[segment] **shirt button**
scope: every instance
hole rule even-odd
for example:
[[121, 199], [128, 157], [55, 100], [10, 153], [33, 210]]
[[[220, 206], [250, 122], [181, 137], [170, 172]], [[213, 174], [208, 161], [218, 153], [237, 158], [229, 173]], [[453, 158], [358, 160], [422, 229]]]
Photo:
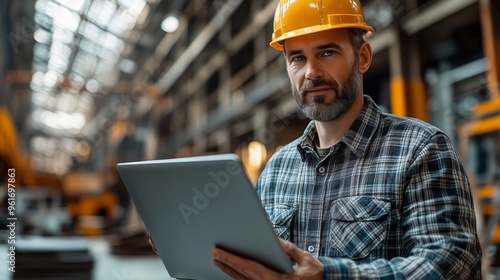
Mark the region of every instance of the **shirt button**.
[[316, 248], [312, 245], [309, 245], [307, 249], [309, 251], [307, 252], [313, 253], [315, 249]]
[[320, 167], [319, 170], [320, 173], [324, 173], [326, 171], [325, 167]]

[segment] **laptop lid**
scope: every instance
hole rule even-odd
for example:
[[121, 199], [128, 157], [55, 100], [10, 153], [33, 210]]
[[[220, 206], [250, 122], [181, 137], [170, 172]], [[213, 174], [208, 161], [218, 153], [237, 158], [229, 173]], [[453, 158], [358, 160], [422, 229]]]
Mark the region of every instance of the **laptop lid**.
[[141, 218], [155, 243], [163, 262], [171, 277], [182, 279], [230, 279], [213, 264], [210, 252], [215, 246], [248, 258], [256, 260], [277, 271], [291, 273], [293, 269], [289, 258], [282, 249], [267, 215], [255, 190], [248, 179], [238, 156], [234, 154], [224, 154], [184, 158], [118, 163], [117, 169], [125, 184]]

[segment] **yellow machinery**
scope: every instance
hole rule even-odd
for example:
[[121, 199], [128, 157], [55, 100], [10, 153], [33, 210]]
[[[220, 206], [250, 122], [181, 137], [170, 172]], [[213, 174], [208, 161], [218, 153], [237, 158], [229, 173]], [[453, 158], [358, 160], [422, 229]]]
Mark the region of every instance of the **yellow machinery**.
[[[487, 150], [488, 157], [492, 159], [493, 164], [486, 158], [481, 159], [483, 165], [490, 170], [489, 174], [495, 171], [500, 159], [500, 99], [495, 99], [478, 105], [474, 113], [471, 121], [459, 127], [458, 131], [460, 146], [460, 155], [462, 160], [468, 171], [472, 185], [474, 191], [483, 215], [489, 218], [483, 227], [484, 245], [496, 244], [500, 243], [500, 206], [500, 179], [493, 174], [482, 179], [478, 178], [480, 176], [469, 163], [471, 154], [471, 146], [475, 140], [479, 138], [490, 140], [494, 147], [483, 147]], [[493, 148], [493, 150], [488, 149]]]
[[[4, 160], [9, 168], [15, 168], [16, 178], [16, 183], [19, 184], [29, 185], [33, 183], [33, 177], [29, 169], [28, 158], [24, 154], [19, 143], [20, 141], [10, 114], [6, 107], [0, 107], [0, 158], [4, 159]], [[2, 170], [2, 172], [6, 172], [6, 170]]]

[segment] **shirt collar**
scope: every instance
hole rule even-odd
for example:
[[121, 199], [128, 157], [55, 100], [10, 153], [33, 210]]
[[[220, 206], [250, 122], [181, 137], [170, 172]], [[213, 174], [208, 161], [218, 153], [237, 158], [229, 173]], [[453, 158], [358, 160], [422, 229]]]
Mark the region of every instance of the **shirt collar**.
[[[347, 132], [343, 135], [339, 141], [344, 143], [356, 156], [363, 157], [379, 123], [381, 112], [381, 110], [369, 96], [365, 95], [364, 98], [364, 107], [352, 124]], [[302, 137], [302, 138], [297, 147], [301, 155], [303, 161], [305, 161], [306, 156], [310, 153], [312, 154], [314, 150], [314, 146], [317, 141], [317, 132], [314, 121], [311, 121], [306, 128]]]

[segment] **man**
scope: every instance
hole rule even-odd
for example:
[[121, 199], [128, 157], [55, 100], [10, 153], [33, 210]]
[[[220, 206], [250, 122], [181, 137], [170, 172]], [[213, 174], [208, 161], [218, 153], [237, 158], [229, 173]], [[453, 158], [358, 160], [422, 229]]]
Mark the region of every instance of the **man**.
[[257, 190], [287, 253], [296, 264], [293, 275], [281, 275], [260, 264], [219, 249], [213, 249], [214, 263], [227, 274], [237, 279], [480, 279], [481, 251], [477, 235], [474, 208], [468, 180], [447, 136], [435, 127], [420, 121], [383, 113], [369, 97], [363, 95], [362, 76], [369, 68], [372, 60], [372, 50], [366, 39], [373, 34], [373, 28], [365, 24], [360, 3], [356, 0], [281, 0], [276, 11], [272, 46], [283, 52], [293, 94], [302, 112], [312, 120], [301, 137], [281, 149], [271, 159], [262, 173], [257, 184]]

